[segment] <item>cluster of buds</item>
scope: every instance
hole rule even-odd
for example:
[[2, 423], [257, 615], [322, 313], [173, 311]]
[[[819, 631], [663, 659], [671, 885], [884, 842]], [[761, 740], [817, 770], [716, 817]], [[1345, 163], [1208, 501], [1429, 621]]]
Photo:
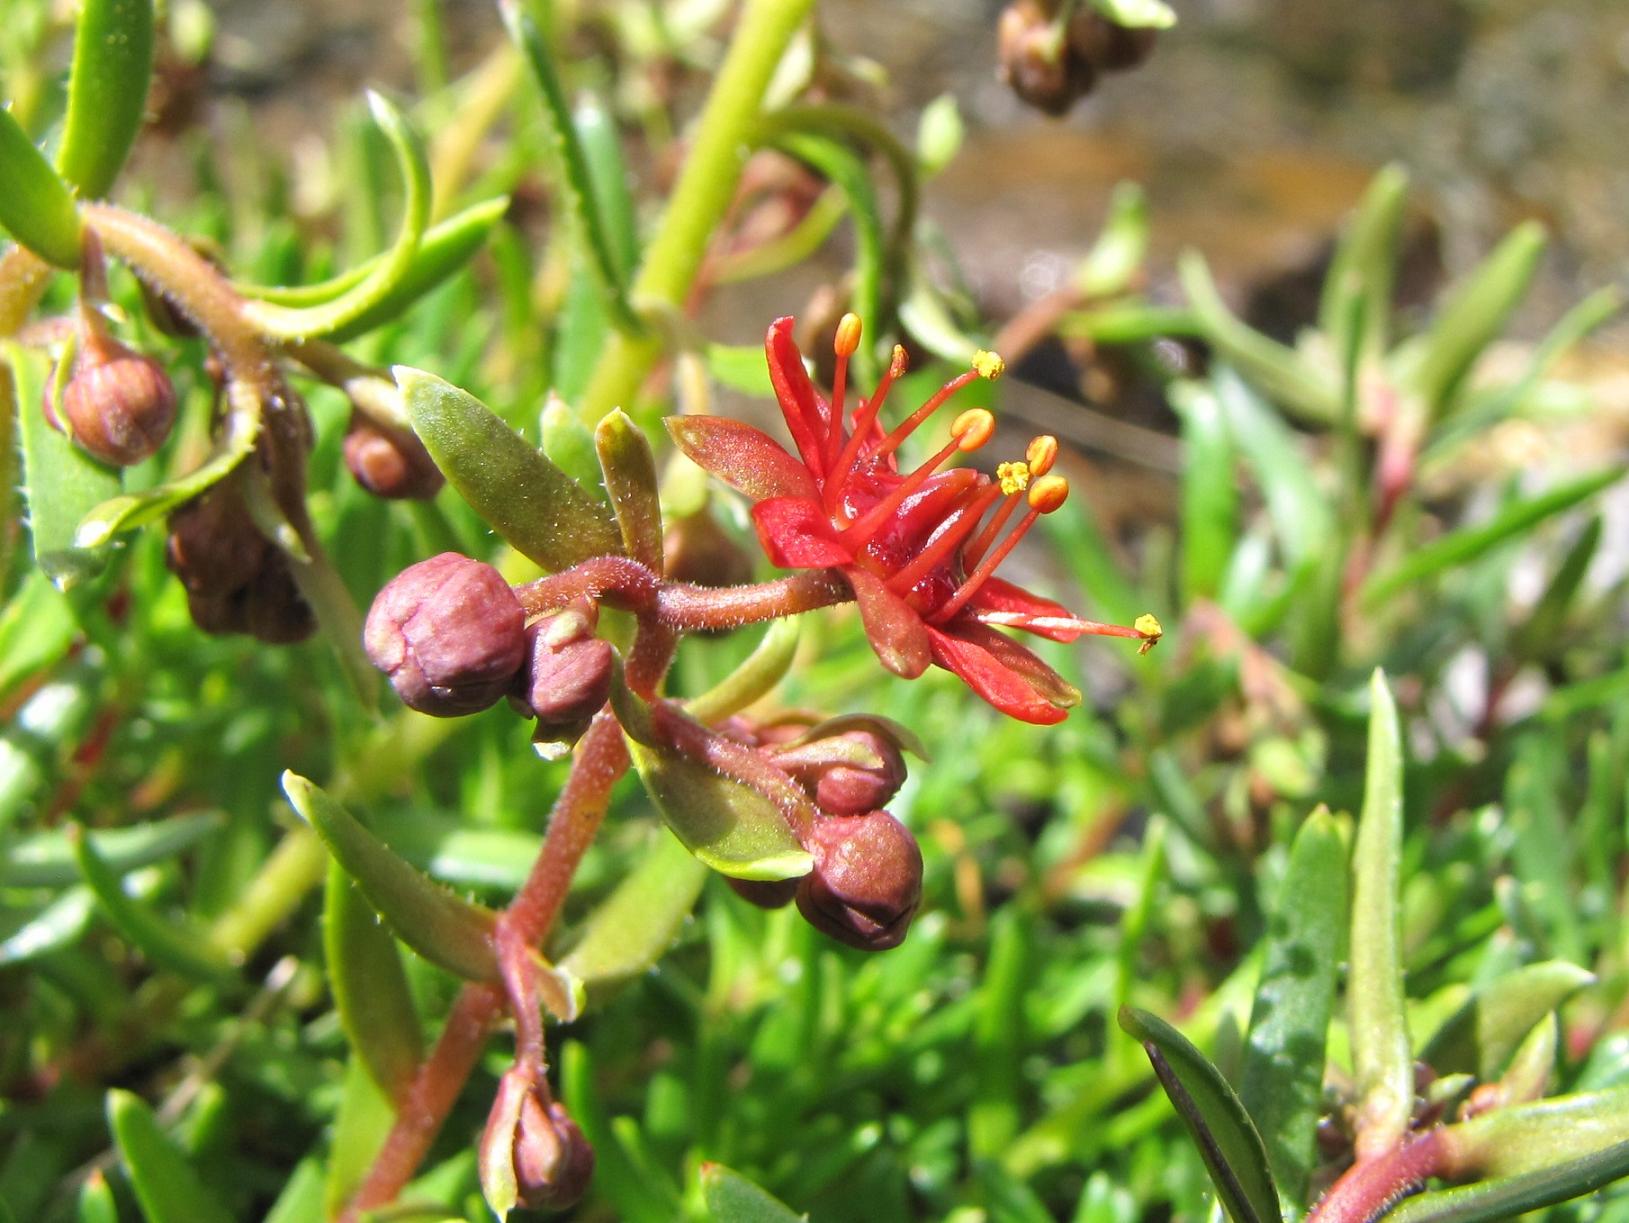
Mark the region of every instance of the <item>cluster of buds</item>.
[[1092, 91], [1102, 73], [1131, 69], [1142, 63], [1151, 53], [1156, 36], [1155, 29], [1120, 26], [1102, 14], [1090, 2], [1059, 4], [1058, 0], [1012, 0], [1002, 12], [998, 24], [998, 52], [1002, 77], [1024, 102], [1054, 117], [1066, 113], [1076, 101]]
[[170, 516], [165, 562], [186, 588], [190, 614], [199, 628], [211, 634], [245, 633], [271, 644], [290, 644], [308, 638], [317, 626], [311, 609], [299, 592], [286, 555], [258, 531], [234, 483], [228, 480], [186, 504]]

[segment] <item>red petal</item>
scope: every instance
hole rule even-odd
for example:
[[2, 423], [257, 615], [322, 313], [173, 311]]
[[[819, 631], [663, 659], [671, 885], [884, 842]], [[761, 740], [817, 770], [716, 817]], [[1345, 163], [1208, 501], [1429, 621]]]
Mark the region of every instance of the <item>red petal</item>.
[[[975, 614], [980, 611], [989, 611], [1069, 619], [1074, 618], [1074, 613], [1059, 603], [1035, 595], [1011, 583], [996, 577], [987, 579], [969, 601], [968, 606]], [[1074, 641], [1081, 635], [1079, 630], [1034, 628], [1019, 624], [1014, 626], [1053, 640], [1066, 643]]]
[[1025, 647], [965, 617], [956, 621], [951, 632], [928, 626], [935, 661], [964, 680], [978, 695], [1002, 712], [1025, 722], [1049, 725], [1064, 720], [1066, 708], [1079, 702], [1079, 693]]
[[852, 565], [854, 555], [837, 542], [832, 526], [818, 502], [803, 497], [777, 497], [757, 502], [751, 510], [761, 544], [772, 563], [784, 568], [803, 568]]
[[883, 580], [865, 569], [851, 567], [844, 570], [854, 592], [866, 634], [880, 661], [892, 672], [906, 678], [915, 678], [923, 673], [931, 661], [929, 631], [918, 612], [902, 598], [889, 590]]
[[757, 501], [775, 497], [815, 498], [818, 492], [808, 470], [767, 434], [740, 421], [709, 416], [678, 416], [665, 419], [668, 431], [682, 451], [697, 464], [732, 487]]
[[790, 432], [807, 468], [819, 478], [825, 475], [824, 457], [829, 408], [817, 393], [803, 365], [801, 354], [792, 338], [793, 318], [783, 316], [770, 324], [765, 343], [767, 364], [775, 394]]

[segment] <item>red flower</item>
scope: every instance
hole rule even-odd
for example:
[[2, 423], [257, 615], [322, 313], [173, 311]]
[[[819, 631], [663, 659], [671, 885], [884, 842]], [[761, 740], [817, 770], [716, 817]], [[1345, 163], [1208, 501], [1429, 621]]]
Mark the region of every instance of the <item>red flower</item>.
[[[1061, 506], [1069, 488], [1061, 476], [1047, 474], [1058, 453], [1054, 437], [1034, 438], [1023, 461], [1000, 464], [995, 480], [969, 468], [940, 469], [953, 455], [982, 447], [993, 431], [993, 416], [979, 408], [956, 416], [947, 445], [909, 473], [898, 470], [897, 446], [960, 389], [979, 377], [996, 378], [1003, 371], [1000, 357], [980, 351], [968, 371], [951, 380], [890, 433], [878, 419], [890, 387], [907, 366], [899, 346], [874, 393], [846, 419], [843, 411], [847, 361], [859, 344], [860, 320], [848, 314], [838, 327], [833, 395], [829, 402], [817, 394], [791, 336], [793, 319], [779, 318], [768, 328], [766, 351], [772, 384], [799, 457], [795, 458], [769, 436], [739, 421], [703, 416], [672, 417], [666, 422], [678, 446], [699, 465], [755, 501], [751, 515], [770, 561], [785, 568], [839, 568], [852, 588], [871, 644], [886, 667], [910, 679], [934, 662], [958, 675], [984, 699], [1011, 716], [1034, 723], [1060, 722], [1080, 694], [1033, 652], [991, 627], [1015, 627], [1066, 643], [1088, 633], [1139, 638], [1147, 649], [1159, 636], [1157, 621], [1145, 616], [1134, 629], [1081, 620], [1062, 607], [992, 575], [1036, 518]], [[1027, 509], [1016, 528], [996, 541], [1021, 501]]]

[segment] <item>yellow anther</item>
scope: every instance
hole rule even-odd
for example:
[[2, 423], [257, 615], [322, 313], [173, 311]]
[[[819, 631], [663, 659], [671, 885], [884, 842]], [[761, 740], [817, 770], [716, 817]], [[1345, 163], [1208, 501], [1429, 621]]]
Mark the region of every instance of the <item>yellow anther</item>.
[[995, 429], [995, 420], [992, 413], [982, 408], [971, 408], [956, 417], [951, 427], [951, 435], [958, 439], [959, 449], [965, 452], [978, 449], [988, 442]]
[[1001, 377], [1005, 370], [1005, 362], [999, 354], [985, 350], [979, 350], [974, 353], [971, 362], [971, 367], [981, 378], [992, 381]]
[[1031, 474], [1037, 477], [1047, 474], [1055, 464], [1059, 451], [1059, 444], [1055, 436], [1049, 435], [1040, 435], [1031, 440], [1027, 448], [1025, 457]]
[[860, 317], [854, 313], [848, 312], [843, 315], [837, 326], [834, 341], [834, 351], [839, 356], [848, 357], [853, 355], [859, 346], [862, 330], [862, 323]]
[[1030, 467], [1025, 461], [1001, 462], [995, 471], [1002, 494], [1009, 496], [1027, 489], [1032, 472]]
[[897, 343], [892, 350], [890, 365], [890, 374], [894, 377], [898, 377], [904, 374], [909, 368], [909, 359], [905, 348]]
[[1067, 498], [1069, 490], [1068, 480], [1064, 477], [1055, 475], [1046, 475], [1031, 483], [1028, 490], [1028, 503], [1031, 508], [1043, 514], [1050, 513], [1061, 507]]
[[1152, 613], [1145, 613], [1137, 618], [1133, 623], [1133, 627], [1141, 636], [1143, 640], [1139, 648], [1139, 654], [1145, 654], [1159, 642], [1163, 635], [1163, 629], [1159, 620]]

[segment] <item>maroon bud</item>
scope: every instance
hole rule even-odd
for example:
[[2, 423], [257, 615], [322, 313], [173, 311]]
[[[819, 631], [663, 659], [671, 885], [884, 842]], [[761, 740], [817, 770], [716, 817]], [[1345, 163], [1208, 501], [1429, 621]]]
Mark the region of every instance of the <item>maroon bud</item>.
[[860, 816], [826, 816], [816, 821], [806, 846], [816, 861], [813, 871], [801, 881], [795, 897], [799, 910], [810, 924], [833, 939], [863, 950], [886, 950], [902, 942], [920, 901], [923, 867], [921, 852], [912, 834], [888, 812], [874, 811]]
[[46, 419], [60, 428], [65, 423], [74, 441], [94, 458], [114, 466], [131, 466], [151, 456], [168, 437], [176, 414], [176, 398], [172, 383], [160, 364], [108, 339], [89, 341], [62, 393], [60, 419], [47, 395]]
[[1063, 115], [1078, 98], [1090, 90], [1094, 78], [1089, 64], [1081, 63], [1069, 54], [1067, 45], [1058, 37], [1050, 7], [1034, 0], [1014, 0], [1001, 12], [996, 33], [1001, 76], [1024, 102], [1049, 115]]
[[248, 586], [259, 572], [272, 545], [259, 533], [240, 497], [226, 485], [218, 485], [205, 494], [187, 503], [169, 517], [170, 532], [166, 544], [166, 563], [191, 593], [225, 595]]
[[525, 628], [525, 661], [516, 678], [516, 695], [529, 713], [538, 719], [538, 737], [542, 742], [571, 743], [577, 739], [610, 696], [614, 653], [609, 643], [593, 636], [593, 622], [580, 611], [570, 610], [540, 619]]
[[741, 898], [763, 909], [772, 910], [784, 907], [794, 899], [801, 881], [797, 878], [765, 881], [740, 879], [725, 875], [726, 884]]
[[363, 638], [368, 657], [388, 676], [401, 699], [411, 708], [437, 716], [456, 716], [477, 712], [497, 702], [511, 686], [526, 654], [525, 613], [510, 587], [493, 567], [449, 551], [407, 568], [378, 593], [365, 622]]
[[426, 500], [433, 498], [444, 484], [444, 478], [419, 439], [410, 432], [377, 424], [359, 413], [353, 413], [343, 444], [343, 456], [348, 470], [364, 489], [380, 498]]
[[1077, 9], [1068, 26], [1068, 45], [1076, 57], [1100, 72], [1125, 70], [1136, 67], [1150, 56], [1157, 38], [1157, 31], [1151, 28], [1134, 28], [1122, 26], [1108, 19], [1091, 7], [1083, 5]]
[[738, 585], [752, 581], [754, 567], [752, 556], [718, 524], [709, 510], [704, 509], [696, 513], [674, 520], [666, 532], [664, 540], [665, 574], [671, 580], [711, 587]]
[[302, 595], [290, 569], [288, 559], [279, 551], [269, 548], [264, 564], [243, 593], [247, 617], [247, 631], [258, 639], [269, 644], [292, 644], [308, 639], [318, 626], [313, 611]]
[[906, 778], [906, 766], [899, 746], [878, 729], [858, 728], [793, 744], [776, 750], [771, 758], [812, 796], [821, 809], [833, 815], [855, 816], [880, 809], [898, 790]]
[[575, 1204], [583, 1195], [592, 1177], [596, 1157], [590, 1144], [560, 1102], [552, 1100], [534, 1073], [517, 1065], [502, 1076], [479, 1148], [479, 1170], [483, 1191], [490, 1205], [503, 1218], [515, 1205], [534, 1210], [563, 1210]]

